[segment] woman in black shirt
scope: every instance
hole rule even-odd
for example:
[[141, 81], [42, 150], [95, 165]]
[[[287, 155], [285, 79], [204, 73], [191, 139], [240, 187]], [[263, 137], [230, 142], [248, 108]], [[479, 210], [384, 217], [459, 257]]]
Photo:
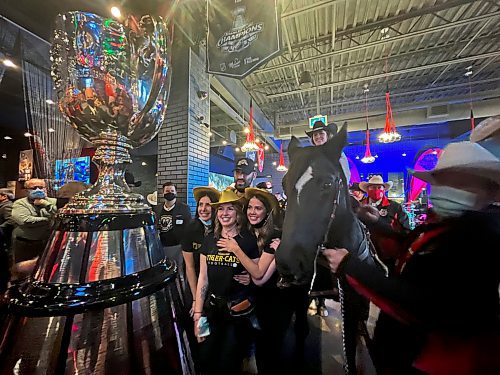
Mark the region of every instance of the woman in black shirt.
[[[193, 189], [193, 194], [197, 204], [195, 219], [187, 226], [182, 242], [182, 252], [185, 264], [187, 280], [191, 292], [192, 302], [192, 306], [189, 314], [193, 317], [195, 298], [200, 266], [200, 251], [205, 237], [212, 232], [212, 222], [215, 210], [212, 209], [211, 203], [219, 202], [220, 192], [214, 188], [210, 187], [198, 187]], [[186, 301], [187, 306], [189, 306], [190, 301]], [[186, 295], [186, 299], [188, 300], [190, 296]]]
[[[195, 323], [195, 333], [200, 342], [204, 341], [200, 348], [204, 373], [211, 374], [240, 374], [243, 359], [248, 352], [248, 348], [252, 340], [253, 332], [252, 322], [253, 296], [253, 290], [252, 285], [244, 285], [234, 277], [248, 270], [237, 257], [227, 249], [235, 244], [255, 263], [258, 261], [259, 255], [256, 238], [245, 227], [246, 222], [243, 212], [243, 199], [238, 197], [234, 192], [226, 190], [222, 193], [218, 203], [211, 203], [217, 209], [213, 236], [207, 236], [204, 241], [200, 258], [200, 272], [197, 286], [194, 317]], [[200, 336], [199, 322], [202, 316], [207, 316], [210, 330], [210, 334], [204, 338]]]

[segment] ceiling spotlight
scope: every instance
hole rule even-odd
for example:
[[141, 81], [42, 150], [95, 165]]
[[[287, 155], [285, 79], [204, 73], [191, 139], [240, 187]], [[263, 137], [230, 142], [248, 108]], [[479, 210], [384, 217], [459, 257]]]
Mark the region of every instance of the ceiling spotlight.
[[200, 98], [198, 99], [204, 100], [208, 98], [208, 93], [207, 91], [199, 90], [198, 92], [197, 90], [197, 96]]
[[147, 163], [143, 161], [141, 164], [143, 166], [147, 166]]
[[2, 154], [2, 158], [5, 159], [7, 159], [7, 154], [3, 153], [5, 154]]
[[3, 65], [10, 68], [16, 68], [16, 66], [12, 60], [8, 59], [4, 59], [3, 61]]
[[235, 152], [240, 152], [240, 148], [238, 147], [236, 147], [235, 150]]
[[8, 136], [4, 136], [4, 140], [12, 140], [12, 137]]
[[266, 144], [264, 147], [265, 150], [269, 150], [269, 145]]
[[227, 145], [227, 141], [225, 140], [223, 140], [222, 143], [223, 145]]
[[376, 153], [375, 158], [378, 158], [378, 154], [377, 155]]
[[366, 93], [367, 93], [371, 90], [369, 90], [368, 85], [366, 82], [363, 87], [364, 87], [364, 88], [363, 92]]
[[358, 156], [358, 155], [354, 158], [358, 160], [361, 158]]
[[260, 143], [260, 139], [258, 138], [256, 138], [255, 141], [256, 143]]
[[389, 30], [389, 28], [387, 27], [385, 27], [380, 30], [380, 31], [382, 34], [386, 34]]
[[406, 153], [402, 153], [402, 156], [405, 157], [408, 155]]
[[272, 163], [273, 166], [276, 166], [277, 164], [276, 160], [275, 162], [274, 160]]
[[210, 137], [214, 134], [212, 132], [208, 132], [209, 137]]
[[33, 135], [31, 134], [32, 133], [26, 132], [24, 134], [25, 137], [30, 137]]
[[52, 133], [56, 131], [55, 130], [54, 128], [48, 128], [48, 132]]
[[244, 133], [246, 134], [250, 133], [250, 129], [247, 127], [244, 128]]
[[49, 99], [48, 100], [47, 98], [46, 103], [50, 105], [54, 105], [55, 103], [53, 100]]
[[121, 12], [119, 8], [115, 6], [112, 6], [110, 10], [113, 17], [117, 18], [121, 18]]

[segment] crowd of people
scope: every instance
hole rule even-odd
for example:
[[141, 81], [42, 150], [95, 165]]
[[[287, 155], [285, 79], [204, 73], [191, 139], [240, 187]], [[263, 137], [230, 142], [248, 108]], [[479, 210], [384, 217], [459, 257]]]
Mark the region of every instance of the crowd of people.
[[[332, 272], [346, 279], [359, 293], [381, 308], [374, 336], [373, 362], [379, 374], [495, 374], [500, 368], [495, 351], [499, 346], [499, 285], [500, 201], [500, 119], [494, 118], [481, 123], [472, 134], [471, 141], [448, 144], [434, 170], [410, 173], [431, 184], [432, 211], [425, 224], [410, 231], [407, 214], [401, 205], [388, 199], [386, 195], [392, 184], [377, 176], [350, 186], [352, 208], [369, 230], [377, 254], [387, 267], [386, 272], [363, 263], [345, 249], [325, 249], [323, 253]], [[193, 352], [197, 367], [204, 374], [234, 374], [253, 371], [248, 359], [255, 358], [258, 374], [279, 373], [284, 367], [283, 346], [288, 330], [295, 334], [294, 359], [299, 362], [303, 358], [305, 341], [309, 331], [307, 315], [308, 307], [324, 317], [327, 311], [323, 298], [314, 299], [313, 308], [306, 287], [279, 288], [275, 257], [280, 245], [281, 228], [285, 211], [268, 184], [252, 187], [256, 174], [253, 160], [241, 157], [234, 165], [234, 184], [222, 192], [207, 186], [196, 187], [193, 192], [196, 203], [195, 218], [191, 217], [189, 207], [178, 199], [176, 184], [169, 181], [163, 185], [163, 200], [161, 204], [151, 196], [161, 242], [167, 256], [177, 261], [186, 310], [192, 320]], [[14, 202], [12, 192], [0, 188], [0, 233], [3, 250], [2, 277], [9, 274], [6, 264], [13, 264], [11, 281], [26, 274], [24, 266], [41, 254], [49, 238], [51, 224], [57, 209], [56, 199], [48, 198], [44, 180], [32, 179], [26, 182], [27, 196]], [[314, 148], [323, 145], [336, 134], [336, 127], [317, 122], [308, 134]], [[340, 161], [348, 181], [349, 171], [346, 161]], [[6, 276], [1, 285], [4, 291], [9, 280]]]

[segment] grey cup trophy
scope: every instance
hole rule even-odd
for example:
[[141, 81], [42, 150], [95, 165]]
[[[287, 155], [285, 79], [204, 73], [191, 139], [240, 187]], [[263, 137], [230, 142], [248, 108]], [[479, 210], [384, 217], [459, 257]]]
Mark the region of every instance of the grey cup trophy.
[[51, 56], [53, 61], [52, 73], [59, 96], [59, 107], [82, 136], [98, 147], [93, 160], [99, 167], [98, 181], [88, 190], [79, 194], [57, 214], [53, 233], [30, 278], [10, 288], [3, 302], [8, 314], [1, 319], [0, 373], [87, 374], [186, 374], [195, 373], [185, 327], [192, 324], [180, 295], [176, 264], [165, 258], [157, 235], [153, 214], [140, 195], [130, 193], [124, 179], [124, 164], [131, 162], [128, 150], [150, 141], [156, 135], [163, 121], [169, 88], [170, 74], [170, 33], [161, 19], [148, 16], [139, 19], [129, 18], [125, 25], [90, 13], [72, 12], [58, 16]]
[[92, 188], [75, 196], [63, 212], [140, 212], [148, 209], [143, 197], [130, 191], [124, 180], [124, 164], [130, 163], [129, 149], [138, 147], [150, 141], [157, 133], [162, 124], [167, 104], [170, 82], [169, 31], [162, 21], [150, 16], [143, 16], [140, 20], [129, 18], [125, 26], [114, 20], [83, 12], [74, 12], [63, 15], [58, 19], [51, 52], [52, 66], [52, 75], [59, 98], [59, 107], [82, 137], [97, 146], [93, 161], [99, 166], [99, 178]]

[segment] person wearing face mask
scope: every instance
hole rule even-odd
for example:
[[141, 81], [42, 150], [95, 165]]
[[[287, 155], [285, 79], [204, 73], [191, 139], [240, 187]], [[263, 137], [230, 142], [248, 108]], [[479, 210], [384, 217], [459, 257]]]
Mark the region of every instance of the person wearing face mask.
[[[183, 270], [182, 264], [183, 258], [180, 244], [186, 227], [191, 220], [191, 214], [188, 205], [181, 201], [177, 200], [177, 193], [175, 184], [171, 182], [167, 182], [163, 184], [163, 189], [164, 205], [156, 205], [153, 209], [156, 215], [157, 225], [160, 233], [160, 239], [166, 255], [169, 258], [176, 261], [180, 271]], [[183, 272], [179, 272], [181, 279], [184, 277]]]
[[56, 203], [56, 199], [47, 197], [46, 185], [44, 180], [38, 179], [31, 179], [24, 184], [28, 192], [27, 197], [15, 201], [12, 208], [12, 218], [16, 225], [12, 234], [12, 247], [13, 263], [15, 264], [38, 257], [43, 251], [51, 233], [51, 228], [54, 217], [57, 210]]
[[[500, 363], [497, 352], [500, 345], [499, 303], [500, 263], [500, 211], [490, 209], [491, 204], [498, 200], [500, 189], [500, 158], [475, 142], [460, 142], [447, 145], [434, 169], [427, 171], [409, 171], [416, 177], [431, 184], [430, 200], [436, 215], [436, 220], [418, 227], [401, 241], [406, 243], [405, 250], [396, 261], [394, 274], [387, 277], [381, 272], [366, 265], [343, 249], [329, 249], [324, 252], [332, 271], [346, 278], [351, 285], [381, 308], [375, 331], [374, 342], [378, 374], [446, 374], [463, 375], [500, 373]], [[371, 221], [381, 220], [378, 211], [371, 210]]]
[[204, 238], [213, 232], [213, 226], [212, 224], [215, 212], [212, 208], [211, 203], [215, 203], [219, 201], [220, 196], [220, 192], [214, 188], [210, 187], [197, 187], [193, 189], [193, 194], [197, 204], [195, 218], [187, 227], [182, 240], [182, 252], [184, 260], [187, 280], [191, 294], [185, 297], [192, 300], [191, 306], [190, 315], [193, 316], [194, 307], [198, 278], [200, 267], [200, 251]]
[[[386, 226], [392, 232], [406, 234], [410, 229], [409, 219], [408, 215], [401, 204], [387, 198], [385, 194], [392, 186], [392, 181], [384, 182], [381, 176], [375, 175], [367, 181], [359, 182], [359, 189], [367, 194], [367, 197], [361, 200], [361, 204], [370, 206], [376, 209], [380, 218], [379, 221], [379, 227]], [[371, 237], [378, 255], [383, 262], [388, 266], [389, 270], [392, 270], [395, 260], [399, 254], [399, 242], [394, 242], [393, 235], [389, 236], [382, 231], [375, 229], [371, 231]]]

